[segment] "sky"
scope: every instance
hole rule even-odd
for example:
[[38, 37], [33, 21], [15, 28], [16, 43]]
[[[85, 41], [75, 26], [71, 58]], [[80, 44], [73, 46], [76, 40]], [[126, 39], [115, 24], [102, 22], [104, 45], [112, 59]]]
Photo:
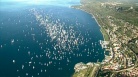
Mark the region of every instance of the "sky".
[[61, 2], [63, 3], [64, 2], [78, 2], [80, 0], [0, 0], [0, 2], [20, 2], [33, 3], [38, 3], [51, 2], [59, 2], [57, 3]]
[[70, 7], [72, 5], [76, 5], [80, 4], [80, 0], [0, 0], [0, 9], [10, 8], [14, 8], [17, 7], [15, 8], [19, 7], [23, 7], [26, 6], [24, 7], [28, 6], [26, 7], [30, 6], [34, 5], [32, 6], [37, 5], [50, 5], [59, 6], [63, 6]]

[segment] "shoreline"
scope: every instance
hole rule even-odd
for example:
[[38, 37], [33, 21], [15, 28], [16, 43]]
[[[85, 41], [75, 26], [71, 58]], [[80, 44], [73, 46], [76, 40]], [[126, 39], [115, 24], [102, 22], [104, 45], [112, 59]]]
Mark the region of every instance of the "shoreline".
[[[103, 41], [105, 41], [105, 37], [102, 31], [102, 26], [101, 26], [96, 18], [96, 16], [92, 13], [90, 13], [84, 10], [79, 8], [71, 7], [72, 8], [80, 10], [85, 12], [91, 15], [91, 18], [95, 18], [94, 19], [100, 28], [100, 32], [101, 32], [103, 37]], [[82, 3], [80, 6], [83, 5]]]
[[[77, 9], [87, 13], [87, 14], [91, 15], [92, 20], [94, 17], [94, 19], [99, 27], [100, 32], [102, 33], [102, 38], [103, 36], [102, 40], [105, 41], [109, 41], [109, 35], [107, 39], [106, 35], [108, 35], [104, 29], [100, 24], [98, 20], [98, 17], [96, 16], [97, 15], [92, 12], [89, 12], [83, 9], [81, 9], [80, 6], [84, 5], [81, 3], [81, 5], [79, 5], [79, 7], [77, 7], [72, 6], [71, 8]], [[108, 62], [110, 62], [111, 59], [112, 61], [113, 56], [112, 58], [108, 60], [106, 57], [107, 55], [105, 53], [107, 50], [107, 48], [104, 48], [104, 52], [103, 56], [104, 54], [104, 59], [100, 62], [92, 62], [94, 63], [98, 64], [96, 63], [100, 64], [100, 67], [99, 68], [101, 69], [103, 65], [104, 65]], [[106, 63], [106, 59], [107, 61]], [[101, 44], [101, 46], [102, 46], [102, 45]]]
[[[100, 28], [100, 32], [101, 32], [103, 37], [103, 41], [107, 41], [105, 39], [104, 33], [102, 31], [102, 26], [101, 26], [96, 18], [96, 16], [92, 13], [90, 13], [84, 10], [79, 8], [71, 7], [72, 8], [80, 10], [87, 13], [91, 15], [91, 18], [95, 18], [94, 19]], [[105, 57], [100, 63], [102, 64], [106, 59]], [[83, 5], [82, 3], [80, 6]], [[105, 48], [104, 53], [106, 50]], [[105, 53], [104, 56], [106, 56]], [[98, 62], [93, 62], [96, 63]]]
[[[95, 18], [94, 19], [99, 27], [100, 27], [100, 32], [101, 32], [103, 37], [103, 41], [109, 41], [107, 40], [106, 40], [105, 35], [107, 34], [103, 34], [105, 33], [101, 30], [105, 30], [103, 28], [98, 21], [98, 20], [94, 14], [86, 11], [86, 10], [79, 8], [79, 7], [83, 5], [84, 4], [80, 3], [81, 4], [76, 6], [80, 6], [78, 7], [71, 6], [71, 8], [77, 9], [87, 13], [91, 15], [91, 18]], [[103, 64], [103, 63], [106, 59], [105, 57], [100, 63]], [[105, 48], [104, 52], [107, 51], [107, 48]], [[104, 54], [104, 56], [108, 56], [106, 55]], [[96, 63], [96, 62], [95, 61], [95, 63]]]

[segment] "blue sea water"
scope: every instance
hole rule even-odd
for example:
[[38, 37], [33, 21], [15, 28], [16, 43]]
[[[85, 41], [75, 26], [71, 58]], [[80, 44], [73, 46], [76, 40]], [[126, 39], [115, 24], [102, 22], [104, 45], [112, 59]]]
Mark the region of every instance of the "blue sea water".
[[[63, 2], [60, 0], [53, 3], [52, 2], [46, 5], [42, 4], [43, 5], [37, 4], [32, 4], [16, 2], [1, 2], [0, 9], [0, 76], [7, 77], [27, 77], [25, 76], [32, 77], [71, 77], [71, 76], [74, 72], [74, 67], [76, 63], [81, 62], [87, 63], [88, 62], [93, 62], [102, 61], [104, 58], [104, 49], [102, 49], [99, 40], [103, 40], [103, 37], [100, 31], [100, 28], [96, 22], [91, 16], [91, 15], [87, 13], [80, 10], [74, 9], [69, 7], [70, 5], [79, 4], [79, 1], [73, 2], [71, 0], [63, 1]], [[46, 24], [41, 23], [45, 20], [47, 19], [47, 20]], [[41, 16], [41, 18], [37, 18], [37, 16]], [[51, 39], [54, 38], [53, 40]]]

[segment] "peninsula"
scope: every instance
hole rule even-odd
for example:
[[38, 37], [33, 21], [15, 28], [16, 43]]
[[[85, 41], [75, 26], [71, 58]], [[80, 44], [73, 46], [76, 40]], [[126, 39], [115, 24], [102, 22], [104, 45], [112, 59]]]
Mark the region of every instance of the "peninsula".
[[104, 49], [105, 47], [105, 52], [107, 52], [110, 54], [105, 54], [105, 59], [101, 62], [96, 63], [92, 63], [90, 62], [86, 64], [82, 63], [82, 62], [75, 65], [74, 70], [75, 68], [75, 74], [74, 72], [73, 77], [125, 77], [138, 77], [138, 3], [134, 0], [130, 1], [132, 2], [126, 1], [122, 1], [114, 0], [116, 1], [108, 0], [81, 0], [81, 5], [76, 6], [72, 6], [72, 8], [74, 8], [82, 10], [92, 15], [93, 19], [94, 17], [101, 29], [100, 29], [103, 35], [104, 39], [104, 41], [100, 41], [101, 44]]

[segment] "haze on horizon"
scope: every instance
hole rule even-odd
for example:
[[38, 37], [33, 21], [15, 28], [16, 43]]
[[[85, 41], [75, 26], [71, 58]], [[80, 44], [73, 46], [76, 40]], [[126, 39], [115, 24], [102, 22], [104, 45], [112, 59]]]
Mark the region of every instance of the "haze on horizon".
[[0, 6], [1, 10], [3, 7], [4, 9], [7, 8], [20, 7], [28, 6], [26, 7], [30, 6], [34, 5], [32, 6], [41, 5], [46, 5], [59, 6], [64, 6], [68, 7], [72, 5], [76, 5], [77, 3], [77, 6], [80, 2], [80, 0], [74, 0], [76, 1], [72, 0], [0, 0]]
[[76, 1], [72, 0], [0, 0], [0, 2], [11, 2], [20, 3], [24, 3], [37, 4], [44, 4], [47, 3], [45, 4], [50, 3], [52, 4], [53, 3], [61, 4], [60, 3], [62, 4], [63, 3], [73, 3], [80, 2], [80, 0], [74, 0]]

